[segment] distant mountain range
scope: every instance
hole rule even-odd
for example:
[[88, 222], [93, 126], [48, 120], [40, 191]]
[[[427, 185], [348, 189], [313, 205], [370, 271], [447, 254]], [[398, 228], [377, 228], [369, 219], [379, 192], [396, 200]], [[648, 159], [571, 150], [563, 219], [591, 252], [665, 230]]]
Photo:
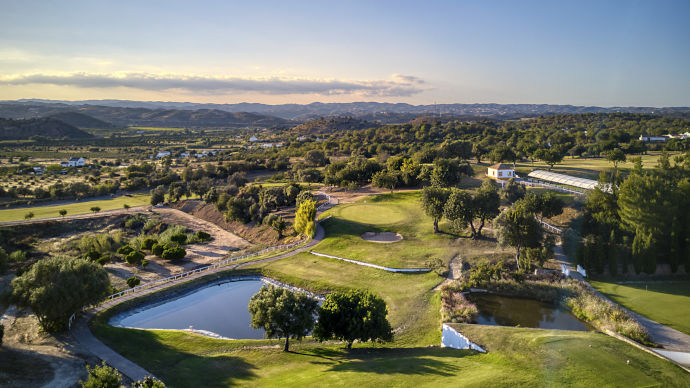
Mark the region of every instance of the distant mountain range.
[[[471, 117], [482, 117], [508, 119], [554, 114], [597, 113], [625, 112], [630, 113], [647, 113], [678, 117], [690, 117], [690, 107], [609, 107], [538, 104], [460, 104], [416, 105], [401, 103], [357, 102], [349, 103], [324, 103], [271, 105], [255, 103], [221, 104], [208, 104], [184, 102], [172, 102], [109, 100], [61, 101], [32, 99], [0, 102], [1, 105], [22, 103], [32, 105], [57, 105], [77, 107], [96, 106], [118, 108], [140, 108], [154, 110], [215, 110], [235, 113], [246, 112], [301, 122], [320, 117], [350, 116], [370, 121], [377, 121], [383, 123], [402, 123], [423, 115], [447, 115]], [[103, 118], [86, 112], [82, 112], [101, 119]], [[0, 117], [8, 117], [3, 115], [0, 108]]]
[[50, 138], [69, 138], [76, 139], [93, 137], [92, 135], [81, 130], [74, 126], [53, 118], [20, 119], [18, 120], [0, 118], [0, 139], [5, 140], [28, 139], [34, 136], [40, 136]]

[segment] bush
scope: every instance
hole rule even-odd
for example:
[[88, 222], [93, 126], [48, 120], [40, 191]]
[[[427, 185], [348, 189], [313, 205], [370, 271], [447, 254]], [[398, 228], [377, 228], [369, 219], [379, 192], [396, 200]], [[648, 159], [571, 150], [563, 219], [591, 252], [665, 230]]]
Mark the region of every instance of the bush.
[[140, 278], [139, 278], [135, 276], [131, 276], [133, 277], [129, 277], [126, 281], [127, 285], [131, 288], [133, 288], [140, 284], [141, 282]]
[[456, 290], [451, 286], [444, 286], [441, 290], [441, 299], [442, 303], [441, 312], [441, 316], [442, 322], [467, 323], [475, 322], [478, 314], [477, 306], [466, 299], [462, 292]]
[[86, 368], [88, 373], [88, 377], [86, 381], [79, 381], [81, 388], [120, 388], [122, 384], [122, 375], [115, 368], [109, 367], [104, 360], [101, 366], [95, 366], [91, 368], [87, 365]]
[[9, 255], [10, 262], [11, 261], [16, 263], [20, 263], [26, 261], [27, 257], [27, 253], [21, 250], [17, 250], [13, 252]]
[[165, 249], [163, 244], [157, 243], [151, 247], [151, 252], [155, 255], [160, 257]]
[[134, 251], [134, 247], [133, 249], [130, 245], [125, 245], [121, 247], [117, 250], [117, 252], [118, 254], [125, 255], [125, 256]]
[[149, 263], [149, 261], [145, 259], [144, 258], [141, 262], [141, 266], [144, 267], [146, 267]]
[[93, 250], [84, 254], [84, 258], [90, 261], [97, 261], [99, 260], [101, 256], [99, 252]]
[[178, 233], [180, 234], [175, 234], [171, 236], [170, 237], [170, 241], [177, 243], [181, 245], [186, 243], [187, 241], [187, 235], [183, 233]]
[[166, 247], [166, 248], [162, 253], [161, 257], [166, 260], [179, 260], [185, 257], [186, 253], [185, 249], [179, 246], [174, 246], [172, 247]]
[[154, 245], [158, 242], [157, 241], [155, 238], [149, 237], [145, 237], [141, 244], [141, 249], [147, 250], [151, 250], [153, 246]]
[[144, 254], [138, 251], [133, 251], [131, 252], [125, 256], [125, 260], [128, 264], [133, 265], [139, 264], [141, 261], [145, 256]]
[[211, 236], [209, 233], [202, 231], [197, 231], [196, 236], [200, 241], [206, 241], [210, 240]]
[[430, 270], [443, 277], [447, 276], [449, 271], [448, 268], [443, 262], [440, 258], [434, 258], [427, 260], [425, 263], [425, 267], [430, 269]]
[[161, 381], [154, 378], [150, 376], [146, 376], [143, 380], [135, 381], [137, 382], [132, 383], [132, 388], [165, 388], [165, 384]]

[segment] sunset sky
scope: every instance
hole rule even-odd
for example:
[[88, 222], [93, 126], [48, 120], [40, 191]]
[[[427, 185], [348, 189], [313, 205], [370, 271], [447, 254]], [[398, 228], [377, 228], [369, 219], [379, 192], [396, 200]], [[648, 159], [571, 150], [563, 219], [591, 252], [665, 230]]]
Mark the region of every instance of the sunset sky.
[[185, 1], [25, 1], [3, 0], [0, 4], [0, 99], [40, 98], [51, 99], [122, 99], [232, 103], [237, 102], [286, 103], [380, 101], [420, 104], [445, 103], [541, 103], [609, 106], [689, 106], [690, 98], [690, 1], [371, 1]]

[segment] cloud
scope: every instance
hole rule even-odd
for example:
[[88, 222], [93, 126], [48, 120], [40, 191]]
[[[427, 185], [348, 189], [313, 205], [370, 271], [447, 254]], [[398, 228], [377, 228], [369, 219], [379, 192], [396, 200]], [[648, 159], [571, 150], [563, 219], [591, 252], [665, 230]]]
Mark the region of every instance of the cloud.
[[262, 78], [218, 77], [172, 74], [130, 73], [116, 74], [80, 73], [60, 74], [39, 74], [21, 74], [12, 76], [0, 77], [0, 85], [18, 85], [37, 84], [67, 86], [83, 88], [113, 88], [122, 87], [153, 91], [180, 90], [195, 93], [211, 94], [251, 92], [276, 95], [295, 94], [344, 95], [351, 94], [359, 94], [369, 96], [396, 97], [410, 96], [424, 91], [424, 81], [414, 76], [394, 74], [389, 80], [346, 80], [272, 77]]

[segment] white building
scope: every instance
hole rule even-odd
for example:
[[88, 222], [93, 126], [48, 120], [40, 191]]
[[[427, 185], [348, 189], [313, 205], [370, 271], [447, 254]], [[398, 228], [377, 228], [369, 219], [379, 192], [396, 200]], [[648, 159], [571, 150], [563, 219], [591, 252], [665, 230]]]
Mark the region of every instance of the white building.
[[249, 140], [251, 142], [257, 142], [259, 139], [255, 136], [251, 136]]
[[171, 154], [171, 152], [169, 151], [162, 151], [157, 153], [156, 158], [160, 159], [166, 156], [170, 156]]
[[668, 137], [664, 136], [656, 136], [644, 135], [640, 135], [639, 140], [645, 142], [664, 142], [668, 140]]
[[501, 180], [506, 179], [510, 179], [515, 177], [515, 172], [512, 166], [505, 164], [498, 163], [487, 168], [487, 176], [491, 178]]
[[[85, 166], [85, 161], [83, 157], [75, 158], [77, 157], [72, 157], [68, 160], [67, 165], [67, 167], [81, 167]], [[64, 167], [63, 162], [62, 164], [60, 165]]]

